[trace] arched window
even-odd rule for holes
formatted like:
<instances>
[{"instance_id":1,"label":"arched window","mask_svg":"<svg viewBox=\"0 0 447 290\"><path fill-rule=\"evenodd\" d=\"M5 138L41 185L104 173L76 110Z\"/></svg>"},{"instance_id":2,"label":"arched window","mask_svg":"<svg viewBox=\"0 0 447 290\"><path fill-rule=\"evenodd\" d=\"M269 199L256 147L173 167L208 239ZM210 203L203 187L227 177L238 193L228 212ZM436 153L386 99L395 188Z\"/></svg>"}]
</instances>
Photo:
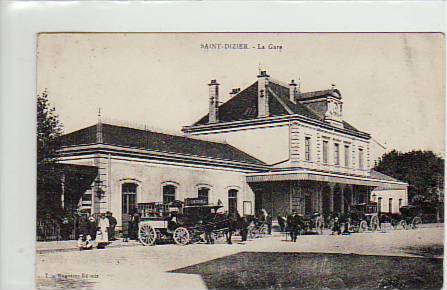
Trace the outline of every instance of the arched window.
<instances>
[{"instance_id":1,"label":"arched window","mask_svg":"<svg viewBox=\"0 0 447 290\"><path fill-rule=\"evenodd\" d=\"M137 192L138 184L134 183L127 182L122 184L122 214L131 214L136 210Z\"/></svg>"},{"instance_id":2,"label":"arched window","mask_svg":"<svg viewBox=\"0 0 447 290\"><path fill-rule=\"evenodd\" d=\"M210 189L209 187L201 186L199 187L198 188L198 198L205 201L207 204L209 201L209 193Z\"/></svg>"},{"instance_id":3,"label":"arched window","mask_svg":"<svg viewBox=\"0 0 447 290\"><path fill-rule=\"evenodd\" d=\"M175 185L169 184L165 184L167 185L163 185L162 189L163 193L163 197L162 195L163 201L162 199L163 204L168 204L172 202L176 199L176 194L177 188Z\"/></svg>"},{"instance_id":4,"label":"arched window","mask_svg":"<svg viewBox=\"0 0 447 290\"><path fill-rule=\"evenodd\" d=\"M234 189L230 189L228 192L228 210L229 214L235 214L237 211L237 198L238 190Z\"/></svg>"}]
</instances>

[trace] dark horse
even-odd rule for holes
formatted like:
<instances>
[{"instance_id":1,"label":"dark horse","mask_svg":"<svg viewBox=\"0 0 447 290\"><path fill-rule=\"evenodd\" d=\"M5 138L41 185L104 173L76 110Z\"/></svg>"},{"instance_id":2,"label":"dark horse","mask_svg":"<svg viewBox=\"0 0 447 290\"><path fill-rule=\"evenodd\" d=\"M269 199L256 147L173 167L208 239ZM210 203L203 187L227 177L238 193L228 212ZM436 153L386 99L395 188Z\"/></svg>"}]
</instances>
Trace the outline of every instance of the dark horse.
<instances>
[{"instance_id":1,"label":"dark horse","mask_svg":"<svg viewBox=\"0 0 447 290\"><path fill-rule=\"evenodd\" d=\"M247 226L244 217L240 217L239 214L233 215L225 214L221 213L217 213L204 218L202 223L200 227L205 234L205 238L207 243L214 243L214 236L221 234L225 236L228 244L232 244L232 235L236 232L240 233L243 241L246 240Z\"/></svg>"},{"instance_id":2,"label":"dark horse","mask_svg":"<svg viewBox=\"0 0 447 290\"><path fill-rule=\"evenodd\" d=\"M248 230L249 221L246 217L242 217L237 213L233 215L227 215L226 225L227 227L225 234L227 241L228 244L232 244L232 237L233 233L237 232L241 235L242 241L246 241L247 240Z\"/></svg>"}]
</instances>

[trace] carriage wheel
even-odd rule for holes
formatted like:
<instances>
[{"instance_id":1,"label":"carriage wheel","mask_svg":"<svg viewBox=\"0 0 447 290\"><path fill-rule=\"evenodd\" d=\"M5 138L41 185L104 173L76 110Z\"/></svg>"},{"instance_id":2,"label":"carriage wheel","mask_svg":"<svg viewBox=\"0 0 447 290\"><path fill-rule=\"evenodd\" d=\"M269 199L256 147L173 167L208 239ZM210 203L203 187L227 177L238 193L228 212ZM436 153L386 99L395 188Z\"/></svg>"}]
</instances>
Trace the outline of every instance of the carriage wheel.
<instances>
[{"instance_id":1,"label":"carriage wheel","mask_svg":"<svg viewBox=\"0 0 447 290\"><path fill-rule=\"evenodd\" d=\"M413 229L416 229L421 223L422 225L422 219L419 217L415 217L414 219L413 217L412 223L411 225Z\"/></svg>"},{"instance_id":2,"label":"carriage wheel","mask_svg":"<svg viewBox=\"0 0 447 290\"><path fill-rule=\"evenodd\" d=\"M397 224L396 229L397 230L402 230L407 229L407 224L405 220L402 220Z\"/></svg>"},{"instance_id":3,"label":"carriage wheel","mask_svg":"<svg viewBox=\"0 0 447 290\"><path fill-rule=\"evenodd\" d=\"M154 228L148 224L143 224L139 226L138 234L139 240L142 244L146 246L148 245L152 245L155 243L157 236L156 232Z\"/></svg>"},{"instance_id":4,"label":"carriage wheel","mask_svg":"<svg viewBox=\"0 0 447 290\"><path fill-rule=\"evenodd\" d=\"M359 233L363 233L363 232L367 231L368 227L368 225L366 221L364 220L362 220L359 225L358 230Z\"/></svg>"},{"instance_id":5,"label":"carriage wheel","mask_svg":"<svg viewBox=\"0 0 447 290\"><path fill-rule=\"evenodd\" d=\"M250 239L254 239L256 237L255 233L254 228L253 226L249 226L248 228L248 232L247 235Z\"/></svg>"},{"instance_id":6,"label":"carriage wheel","mask_svg":"<svg viewBox=\"0 0 447 290\"><path fill-rule=\"evenodd\" d=\"M186 228L182 227L179 227L174 231L173 235L174 241L179 245L185 245L189 243L190 241L190 236L189 232Z\"/></svg>"},{"instance_id":7,"label":"carriage wheel","mask_svg":"<svg viewBox=\"0 0 447 290\"><path fill-rule=\"evenodd\" d=\"M371 230L376 231L380 229L380 224L378 216L373 216L371 219Z\"/></svg>"},{"instance_id":8,"label":"carriage wheel","mask_svg":"<svg viewBox=\"0 0 447 290\"><path fill-rule=\"evenodd\" d=\"M261 236L263 235L267 235L268 231L268 228L266 224L264 224L264 226L263 224L259 230L259 232Z\"/></svg>"}]
</instances>

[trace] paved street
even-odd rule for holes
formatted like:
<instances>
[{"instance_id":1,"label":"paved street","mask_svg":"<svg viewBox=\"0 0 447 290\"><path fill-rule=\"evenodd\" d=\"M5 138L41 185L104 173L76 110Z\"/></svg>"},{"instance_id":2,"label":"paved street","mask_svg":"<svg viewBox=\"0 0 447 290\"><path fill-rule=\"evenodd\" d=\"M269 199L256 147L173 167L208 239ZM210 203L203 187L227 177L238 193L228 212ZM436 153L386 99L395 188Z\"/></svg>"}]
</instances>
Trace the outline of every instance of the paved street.
<instances>
[{"instance_id":1,"label":"paved street","mask_svg":"<svg viewBox=\"0 0 447 290\"><path fill-rule=\"evenodd\" d=\"M37 256L37 269L36 273L38 286L42 289L67 288L94 289L122 289L126 288L145 289L206 289L201 277L197 275L166 273L169 271L241 252L286 252L343 253L351 253L369 255L407 256L419 256L413 249L421 247L443 246L443 227L436 226L411 230L393 231L386 233L377 232L373 233L354 234L347 236L316 235L310 236L300 236L296 244L285 240L285 236L275 232L274 235L240 244L237 236L233 245L221 244L210 245L198 244L184 246L170 245L161 245L146 247L139 245L110 247L104 250L81 251L41 251ZM67 276L63 277L57 277L58 273Z\"/></svg>"}]
</instances>

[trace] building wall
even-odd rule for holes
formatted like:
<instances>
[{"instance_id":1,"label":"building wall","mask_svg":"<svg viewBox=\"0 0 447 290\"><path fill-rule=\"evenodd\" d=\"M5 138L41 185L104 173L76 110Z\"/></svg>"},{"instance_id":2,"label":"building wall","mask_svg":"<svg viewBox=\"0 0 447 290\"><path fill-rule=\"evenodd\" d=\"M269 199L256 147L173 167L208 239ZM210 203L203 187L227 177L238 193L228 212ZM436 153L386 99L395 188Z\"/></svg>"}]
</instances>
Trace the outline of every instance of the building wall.
<instances>
[{"instance_id":1,"label":"building wall","mask_svg":"<svg viewBox=\"0 0 447 290\"><path fill-rule=\"evenodd\" d=\"M362 138L336 132L336 131L327 129L297 121L293 121L290 126L290 132L291 162L297 166L310 169L328 171L338 173L350 174L364 176L368 176L371 168L370 147L370 141ZM328 141L328 163L323 163L323 142ZM305 143L306 137L310 138L310 160L306 160L306 149ZM335 144L339 144L339 165L335 165ZM360 170L359 163L359 148L363 148L363 166ZM348 165L345 164L345 146L349 146Z\"/></svg>"},{"instance_id":2,"label":"building wall","mask_svg":"<svg viewBox=\"0 0 447 290\"><path fill-rule=\"evenodd\" d=\"M220 139L225 139L227 143L269 164L280 162L289 159L289 134L288 123L275 126L261 126L245 128L240 128L236 130L224 132L214 132L209 134L218 135Z\"/></svg>"},{"instance_id":3,"label":"building wall","mask_svg":"<svg viewBox=\"0 0 447 290\"><path fill-rule=\"evenodd\" d=\"M341 133L328 129L298 121L292 121L290 124L288 121L275 126L254 126L223 131L217 131L207 132L206 134L218 136L224 139L230 144L255 157L269 164L277 163L290 159L292 166L300 167L315 170L320 170L346 174L350 174L368 177L372 165L370 140ZM305 137L309 137L311 141L310 153L311 157L309 161L306 160L305 151ZM323 163L323 140L328 140L328 164ZM335 165L335 143L339 143L340 155L340 165ZM345 166L345 145L349 146L349 164ZM359 148L363 149L363 166L360 170L359 163ZM193 133L198 136L206 133Z\"/></svg>"},{"instance_id":4,"label":"building wall","mask_svg":"<svg viewBox=\"0 0 447 290\"><path fill-rule=\"evenodd\" d=\"M408 205L407 190L403 189L377 189L372 191L371 196L372 201L377 202L379 201L379 198L382 198L380 210L382 212L390 212L389 203L389 199L392 198L392 208L391 213L399 213L399 199L402 199L402 206Z\"/></svg>"},{"instance_id":5,"label":"building wall","mask_svg":"<svg viewBox=\"0 0 447 290\"><path fill-rule=\"evenodd\" d=\"M110 210L118 220L118 224L121 225L122 191L122 184L128 182L138 184L137 193L137 202L162 202L162 186L165 184L171 184L177 186L176 199L181 200L197 197L198 186L205 186L210 188L209 197L209 203L216 203L219 199L223 202L224 210L228 210L228 190L233 189L238 190L237 206L239 214L243 214L243 202L246 201L250 202L254 210L254 194L250 187L245 183L245 176L243 172L225 170L214 168L195 168L184 166L155 163L148 160L147 161L132 159L124 160L116 156L110 156L110 160L108 155L102 155L97 158L89 158L82 160L66 160L65 162L70 163L90 165L98 164L98 158L104 173L101 177L103 188L106 194L102 200L95 199L95 212L103 212Z\"/></svg>"}]
</instances>

